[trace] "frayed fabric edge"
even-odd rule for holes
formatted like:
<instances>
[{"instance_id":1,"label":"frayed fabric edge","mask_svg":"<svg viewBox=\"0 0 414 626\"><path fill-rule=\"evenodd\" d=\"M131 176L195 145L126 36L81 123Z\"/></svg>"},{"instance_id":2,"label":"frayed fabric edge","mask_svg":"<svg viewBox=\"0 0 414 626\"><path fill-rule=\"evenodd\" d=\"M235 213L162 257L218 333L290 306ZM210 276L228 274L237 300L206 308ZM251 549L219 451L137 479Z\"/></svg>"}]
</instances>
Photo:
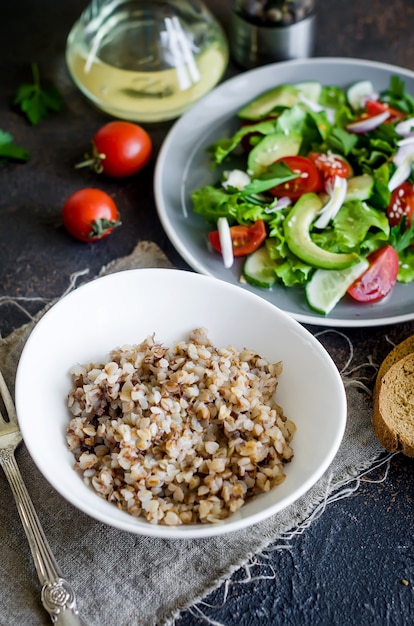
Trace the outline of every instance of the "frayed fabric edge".
<instances>
[{"instance_id":1,"label":"frayed fabric edge","mask_svg":"<svg viewBox=\"0 0 414 626\"><path fill-rule=\"evenodd\" d=\"M28 297L18 296L20 297L4 296L0 297L0 306L13 306L27 317L29 321L22 327L25 327L38 321L53 304L76 288L78 278L89 273L89 269L85 269L73 273L69 278L69 283L66 289L60 296L55 298L33 297ZM30 304L38 303L43 305L42 309L36 313L31 313L25 304ZM0 339L5 339L1 336L0 334Z\"/></svg>"}]
</instances>

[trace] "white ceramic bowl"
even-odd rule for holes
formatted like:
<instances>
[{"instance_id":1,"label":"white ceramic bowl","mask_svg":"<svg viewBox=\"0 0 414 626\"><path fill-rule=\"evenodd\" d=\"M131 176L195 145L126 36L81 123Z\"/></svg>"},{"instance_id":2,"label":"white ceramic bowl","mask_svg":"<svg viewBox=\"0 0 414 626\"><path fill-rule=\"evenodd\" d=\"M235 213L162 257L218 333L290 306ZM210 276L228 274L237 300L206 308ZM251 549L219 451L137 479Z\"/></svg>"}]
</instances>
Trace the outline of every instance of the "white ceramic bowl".
<instances>
[{"instance_id":1,"label":"white ceramic bowl","mask_svg":"<svg viewBox=\"0 0 414 626\"><path fill-rule=\"evenodd\" d=\"M24 441L37 466L53 487L73 505L92 517L112 526L134 533L169 538L189 538L213 536L243 528L278 512L304 494L325 472L335 455L342 439L346 420L346 397L339 373L330 356L317 340L295 320L259 296L218 279L185 271L165 269L141 269L121 272L97 279L76 289L53 306L36 325L25 346L18 366L16 382L16 405ZM158 340L170 346L174 341L187 338L189 331L204 326L216 347L232 344L239 348L247 347L273 361L283 360L283 369L276 397L288 417L296 423L297 431L293 440L294 460L286 466L287 479L270 492L259 496L220 524L185 525L174 527L155 525L133 517L104 500L84 484L79 474L73 470L74 457L66 447L65 434L70 417L66 405L67 394L71 386L70 369L73 364L104 359L111 349L126 343L139 343L154 331Z\"/></svg>"}]
</instances>

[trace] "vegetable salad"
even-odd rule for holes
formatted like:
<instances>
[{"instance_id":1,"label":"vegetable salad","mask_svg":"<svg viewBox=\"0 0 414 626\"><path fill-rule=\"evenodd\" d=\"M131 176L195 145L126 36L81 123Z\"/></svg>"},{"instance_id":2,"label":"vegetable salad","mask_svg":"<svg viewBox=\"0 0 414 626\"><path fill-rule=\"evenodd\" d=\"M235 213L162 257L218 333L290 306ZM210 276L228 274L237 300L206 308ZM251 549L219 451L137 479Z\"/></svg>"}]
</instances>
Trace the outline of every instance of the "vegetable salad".
<instances>
[{"instance_id":1,"label":"vegetable salad","mask_svg":"<svg viewBox=\"0 0 414 626\"><path fill-rule=\"evenodd\" d=\"M362 303L379 301L390 293L396 281L406 283L414 281L414 228L411 215L414 209L414 98L406 92L404 82L397 76L392 76L387 89L377 94L369 81L360 81L345 89L313 82L279 85L256 98L238 111L239 129L231 136L220 139L209 148L212 164L221 170L216 183L194 190L192 196L194 212L203 216L210 225L209 242L213 254L221 254L226 267L231 267L235 256L244 258L242 280L267 290L276 284L304 289L310 308L326 315L344 295Z\"/></svg>"}]
</instances>

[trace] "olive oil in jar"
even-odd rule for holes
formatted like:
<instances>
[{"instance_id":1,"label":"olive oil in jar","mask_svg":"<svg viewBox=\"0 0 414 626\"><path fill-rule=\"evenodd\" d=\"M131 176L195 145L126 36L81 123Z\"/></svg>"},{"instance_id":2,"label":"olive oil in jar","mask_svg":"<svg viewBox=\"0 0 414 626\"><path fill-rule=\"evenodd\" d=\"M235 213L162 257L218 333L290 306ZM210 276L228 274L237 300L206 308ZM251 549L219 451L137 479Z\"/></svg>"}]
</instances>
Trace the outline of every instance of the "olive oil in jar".
<instances>
[{"instance_id":1,"label":"olive oil in jar","mask_svg":"<svg viewBox=\"0 0 414 626\"><path fill-rule=\"evenodd\" d=\"M69 71L76 85L95 105L114 117L145 122L152 122L173 119L180 115L193 103L214 87L223 75L228 63L228 45L221 27L202 4L191 2L179 2L103 1L90 4L70 33L67 42L66 58Z\"/></svg>"}]
</instances>

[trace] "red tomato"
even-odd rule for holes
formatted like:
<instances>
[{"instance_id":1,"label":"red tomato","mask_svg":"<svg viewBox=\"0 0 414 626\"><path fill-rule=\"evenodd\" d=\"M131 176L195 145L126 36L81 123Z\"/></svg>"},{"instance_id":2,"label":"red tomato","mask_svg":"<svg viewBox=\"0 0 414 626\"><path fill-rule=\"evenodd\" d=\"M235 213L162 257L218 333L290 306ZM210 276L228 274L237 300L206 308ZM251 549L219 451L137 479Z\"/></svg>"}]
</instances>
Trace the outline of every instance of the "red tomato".
<instances>
[{"instance_id":1,"label":"red tomato","mask_svg":"<svg viewBox=\"0 0 414 626\"><path fill-rule=\"evenodd\" d=\"M387 111L390 113L390 117L384 123L388 123L401 120L405 117L404 113L392 107L387 104L380 101L374 100L369 100L366 102L365 109L368 117L373 117Z\"/></svg>"},{"instance_id":2,"label":"red tomato","mask_svg":"<svg viewBox=\"0 0 414 626\"><path fill-rule=\"evenodd\" d=\"M120 224L118 210L112 198L104 192L98 189L90 188L85 188L76 192L69 197L64 204L62 212L62 218L63 224L67 231L75 238L84 242L95 241L107 236Z\"/></svg>"},{"instance_id":3,"label":"red tomato","mask_svg":"<svg viewBox=\"0 0 414 626\"><path fill-rule=\"evenodd\" d=\"M274 187L269 190L271 194L277 197L288 197L291 199L296 200L305 193L318 191L322 188L320 176L318 170L313 162L308 158L301 156L288 156L280 159L276 162L282 162L295 173L300 175L296 178Z\"/></svg>"},{"instance_id":4,"label":"red tomato","mask_svg":"<svg viewBox=\"0 0 414 626\"><path fill-rule=\"evenodd\" d=\"M143 168L148 162L152 153L152 140L146 131L138 125L127 121L114 121L106 124L97 131L92 140L92 154L90 158L77 166L91 165L97 173L103 173L111 177L119 178L131 176Z\"/></svg>"},{"instance_id":5,"label":"red tomato","mask_svg":"<svg viewBox=\"0 0 414 626\"><path fill-rule=\"evenodd\" d=\"M394 190L391 195L391 199L387 211L388 219L391 227L398 225L404 215L406 216L406 225L408 229L411 225L414 208L414 185L407 180Z\"/></svg>"},{"instance_id":6,"label":"red tomato","mask_svg":"<svg viewBox=\"0 0 414 626\"><path fill-rule=\"evenodd\" d=\"M375 302L380 300L390 293L396 282L399 268L399 261L397 252L391 245L387 245L368 255L368 260L370 264L366 271L358 278L348 290L348 293L356 300L362 302Z\"/></svg>"},{"instance_id":7,"label":"red tomato","mask_svg":"<svg viewBox=\"0 0 414 626\"><path fill-rule=\"evenodd\" d=\"M311 152L308 156L315 165L319 171L324 180L332 179L336 176L344 178L349 178L352 174L352 168L341 156L330 153L319 153Z\"/></svg>"},{"instance_id":8,"label":"red tomato","mask_svg":"<svg viewBox=\"0 0 414 626\"><path fill-rule=\"evenodd\" d=\"M265 226L263 220L258 220L250 225L237 225L230 227L230 232L233 245L233 256L238 257L245 256L255 251L263 242L267 236ZM217 252L221 253L221 248L218 230L208 233L208 238L211 245Z\"/></svg>"}]
</instances>

